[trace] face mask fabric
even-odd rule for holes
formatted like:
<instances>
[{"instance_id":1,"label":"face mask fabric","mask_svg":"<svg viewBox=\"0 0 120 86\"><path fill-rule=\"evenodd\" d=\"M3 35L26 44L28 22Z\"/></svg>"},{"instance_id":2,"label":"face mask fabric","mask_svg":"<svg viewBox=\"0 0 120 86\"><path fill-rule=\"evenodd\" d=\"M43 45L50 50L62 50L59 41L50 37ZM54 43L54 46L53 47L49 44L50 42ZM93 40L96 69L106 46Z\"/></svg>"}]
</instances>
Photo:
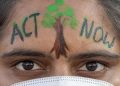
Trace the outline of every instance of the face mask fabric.
<instances>
[{"instance_id":1,"label":"face mask fabric","mask_svg":"<svg viewBox=\"0 0 120 86\"><path fill-rule=\"evenodd\" d=\"M113 85L105 81L94 79L82 77L72 76L55 76L51 77L39 78L25 81L16 83L10 86L113 86Z\"/></svg>"}]
</instances>

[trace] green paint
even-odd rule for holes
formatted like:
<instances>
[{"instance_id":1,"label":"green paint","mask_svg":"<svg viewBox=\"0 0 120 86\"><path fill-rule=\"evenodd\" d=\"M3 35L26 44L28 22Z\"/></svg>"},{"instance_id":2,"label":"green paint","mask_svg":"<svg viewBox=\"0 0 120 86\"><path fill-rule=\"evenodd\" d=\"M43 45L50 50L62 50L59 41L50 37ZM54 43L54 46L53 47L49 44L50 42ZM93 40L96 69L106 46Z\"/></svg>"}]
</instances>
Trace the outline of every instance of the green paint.
<instances>
[{"instance_id":1,"label":"green paint","mask_svg":"<svg viewBox=\"0 0 120 86\"><path fill-rule=\"evenodd\" d=\"M64 0L55 0L55 3L59 5L63 5L64 4Z\"/></svg>"},{"instance_id":2,"label":"green paint","mask_svg":"<svg viewBox=\"0 0 120 86\"><path fill-rule=\"evenodd\" d=\"M28 37L32 35L32 32L27 32L25 27L28 20L28 17L25 17L23 20L22 24L23 32L26 37Z\"/></svg>"},{"instance_id":3,"label":"green paint","mask_svg":"<svg viewBox=\"0 0 120 86\"><path fill-rule=\"evenodd\" d=\"M37 21L37 17L41 14L39 13L33 13L35 14L31 14L29 17L29 18L33 18L34 19L35 29L35 37L38 37L38 28Z\"/></svg>"},{"instance_id":4,"label":"green paint","mask_svg":"<svg viewBox=\"0 0 120 86\"><path fill-rule=\"evenodd\" d=\"M85 38L90 38L90 37L92 34L94 26L94 21L91 22L90 27L89 29L88 22L87 18L84 18L84 19L81 29L80 36L86 35L85 36L87 37Z\"/></svg>"},{"instance_id":5,"label":"green paint","mask_svg":"<svg viewBox=\"0 0 120 86\"><path fill-rule=\"evenodd\" d=\"M20 28L16 22L13 24L13 29L11 39L11 43L12 45L18 36L23 42L25 37L29 37L34 33L35 33L35 37L39 36L38 35L38 30L37 19L40 14L41 13L34 13L29 16L25 16L23 20L22 19L22 24ZM27 28L26 27L27 22L31 19L32 19L34 24L35 25L33 29L36 31L33 32L27 32L30 30Z\"/></svg>"},{"instance_id":6,"label":"green paint","mask_svg":"<svg viewBox=\"0 0 120 86\"><path fill-rule=\"evenodd\" d=\"M53 27L54 23L56 22L55 17L51 17L53 16L51 15L47 13L46 12L43 22L42 20L42 25L45 27L50 27L48 28Z\"/></svg>"},{"instance_id":7,"label":"green paint","mask_svg":"<svg viewBox=\"0 0 120 86\"><path fill-rule=\"evenodd\" d=\"M78 20L77 20L75 15L74 12L73 8L69 6L64 3L64 0L55 0L55 3L51 5L48 6L43 18L42 23L42 25L46 28L50 28L54 27L55 24L57 19L61 17L61 21L63 21L61 23L66 26L67 25L68 25L72 28L76 28L78 25Z\"/></svg>"},{"instance_id":8,"label":"green paint","mask_svg":"<svg viewBox=\"0 0 120 86\"><path fill-rule=\"evenodd\" d=\"M65 16L69 16L70 17L74 16L74 12L72 8L69 7L65 9Z\"/></svg>"},{"instance_id":9,"label":"green paint","mask_svg":"<svg viewBox=\"0 0 120 86\"><path fill-rule=\"evenodd\" d=\"M108 40L108 32L106 32L106 34L104 36L103 40L103 44L109 45L108 46L108 48L112 48L114 46L116 39L114 36L111 42Z\"/></svg>"},{"instance_id":10,"label":"green paint","mask_svg":"<svg viewBox=\"0 0 120 86\"><path fill-rule=\"evenodd\" d=\"M78 23L75 17L72 17L70 22L70 26L73 28L77 28L75 27L79 24Z\"/></svg>"},{"instance_id":11,"label":"green paint","mask_svg":"<svg viewBox=\"0 0 120 86\"><path fill-rule=\"evenodd\" d=\"M53 12L58 10L59 9L57 5L52 5L48 6L48 10L47 8L48 12Z\"/></svg>"},{"instance_id":12,"label":"green paint","mask_svg":"<svg viewBox=\"0 0 120 86\"><path fill-rule=\"evenodd\" d=\"M56 32L56 37L54 45L50 52L52 53L54 50L57 58L59 58L60 55L65 55L63 56L67 57L67 51L69 50L65 40L63 32L64 26L68 25L69 26L72 28L76 28L76 27L78 24L78 22L74 13L74 9L73 11L72 7L69 6L64 3L64 0L55 0L55 3L51 5L48 6L43 18L42 23L42 25L46 28L54 28Z\"/></svg>"},{"instance_id":13,"label":"green paint","mask_svg":"<svg viewBox=\"0 0 120 86\"><path fill-rule=\"evenodd\" d=\"M16 38L17 35L23 42L24 40L24 38L21 32L17 23L15 21L13 25L13 30L11 38L11 44L13 44Z\"/></svg>"},{"instance_id":14,"label":"green paint","mask_svg":"<svg viewBox=\"0 0 120 86\"><path fill-rule=\"evenodd\" d=\"M94 22L93 20L89 26L88 21L88 20L85 16L81 29L80 34L80 36L84 36L88 39L92 38L94 42L98 43L101 42L106 46L108 47L106 48L112 48L114 45L116 38L114 37L113 36L112 41L108 40L109 36L108 38L109 35L107 31L106 33L103 28L100 26L95 27ZM99 33L99 38L98 38L97 33ZM96 39L97 37L98 39Z\"/></svg>"}]
</instances>

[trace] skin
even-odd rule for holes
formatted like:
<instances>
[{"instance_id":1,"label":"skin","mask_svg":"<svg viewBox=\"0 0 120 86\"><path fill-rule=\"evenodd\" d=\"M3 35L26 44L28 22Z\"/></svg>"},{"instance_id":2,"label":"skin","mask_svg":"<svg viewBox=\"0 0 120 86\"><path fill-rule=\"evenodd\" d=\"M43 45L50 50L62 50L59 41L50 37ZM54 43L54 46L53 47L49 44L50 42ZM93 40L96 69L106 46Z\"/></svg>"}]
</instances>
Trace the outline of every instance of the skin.
<instances>
[{"instance_id":1,"label":"skin","mask_svg":"<svg viewBox=\"0 0 120 86\"><path fill-rule=\"evenodd\" d=\"M47 6L50 4L54 3L54 0L30 0L32 1L25 0L21 0L21 2L17 3L17 4L11 12L12 17L9 18L9 22L7 26L4 29L4 35L0 43L0 86L8 86L12 84L17 82L26 80L40 77L55 76L81 76L98 79L106 81L111 83L115 86L120 86L120 58L119 53L120 55L120 49L119 44L120 42L118 36L117 36L113 26L103 9L101 5L95 0L65 0L65 3L71 6L74 10L77 18L79 22L79 24L75 30L71 29L68 27L64 27L64 37L66 41L67 46L69 47L69 51L67 51L68 57L66 58L65 56L61 56L57 59L54 52L50 54L50 51L53 47L56 36L56 33L54 29L44 29L44 28L41 24L42 19ZM110 38L116 37L115 45L111 48L109 48L101 42L97 43L92 40L92 38L86 39L83 35L83 37L80 36L80 32L82 25L84 17L87 17L89 25L94 19L95 25L95 27L100 26L104 27L103 28L104 32L108 32L109 34L108 40L113 40ZM30 37L25 37L25 41L23 43L18 36L17 36L13 45L10 44L13 27L13 23L15 20L20 27L22 21L25 16L28 16L34 12L38 12L42 14L37 18L38 24L38 35L37 39L34 35L34 25L33 19L31 19L27 22L26 26L27 32L32 31L33 33ZM21 69L20 61L21 62L25 60L34 61L34 62L37 66L33 67L37 69L27 70ZM87 62L91 62L92 61L97 61L99 65L96 71L92 71L87 70L85 66ZM13 51L18 51L22 49L24 53L26 50L29 54L23 55L19 54L13 55L7 54ZM98 52L105 53L107 53L107 56L101 54L97 56L90 57L91 53L93 54L97 54ZM77 55L84 55L82 54L90 56L89 57L91 58L83 58ZM34 55L37 52L42 53L47 55ZM108 56L108 55L112 55L113 56ZM99 35L96 36L99 37Z\"/></svg>"}]
</instances>

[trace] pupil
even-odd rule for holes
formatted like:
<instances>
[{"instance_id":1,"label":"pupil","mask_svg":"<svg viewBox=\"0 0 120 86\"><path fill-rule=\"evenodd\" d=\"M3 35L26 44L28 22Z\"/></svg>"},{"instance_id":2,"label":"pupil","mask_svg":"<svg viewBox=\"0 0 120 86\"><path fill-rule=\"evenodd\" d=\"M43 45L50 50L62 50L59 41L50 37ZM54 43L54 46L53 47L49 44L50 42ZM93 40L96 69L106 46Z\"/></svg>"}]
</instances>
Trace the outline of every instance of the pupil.
<instances>
[{"instance_id":1,"label":"pupil","mask_svg":"<svg viewBox=\"0 0 120 86\"><path fill-rule=\"evenodd\" d=\"M97 62L90 62L86 64L86 68L90 71L95 71L97 68L98 67Z\"/></svg>"},{"instance_id":2,"label":"pupil","mask_svg":"<svg viewBox=\"0 0 120 86\"><path fill-rule=\"evenodd\" d=\"M22 65L25 70L29 70L33 69L34 65L35 64L31 61L24 61L22 64Z\"/></svg>"}]
</instances>

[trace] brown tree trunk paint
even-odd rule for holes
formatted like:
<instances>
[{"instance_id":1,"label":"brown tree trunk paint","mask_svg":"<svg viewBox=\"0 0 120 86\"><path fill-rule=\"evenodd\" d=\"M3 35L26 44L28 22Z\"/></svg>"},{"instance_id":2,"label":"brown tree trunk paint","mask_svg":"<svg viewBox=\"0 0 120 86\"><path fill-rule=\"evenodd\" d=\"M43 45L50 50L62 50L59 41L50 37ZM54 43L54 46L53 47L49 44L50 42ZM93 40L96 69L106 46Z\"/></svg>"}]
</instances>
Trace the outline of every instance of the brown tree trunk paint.
<instances>
[{"instance_id":1,"label":"brown tree trunk paint","mask_svg":"<svg viewBox=\"0 0 120 86\"><path fill-rule=\"evenodd\" d=\"M57 58L59 58L61 54L62 55L66 57L67 57L67 50L69 50L64 38L63 29L63 24L61 22L61 17L60 17L56 19L56 24L55 22L54 28L56 32L56 37L54 45L52 49L51 50L51 54L54 50L55 51L56 57Z\"/></svg>"}]
</instances>

